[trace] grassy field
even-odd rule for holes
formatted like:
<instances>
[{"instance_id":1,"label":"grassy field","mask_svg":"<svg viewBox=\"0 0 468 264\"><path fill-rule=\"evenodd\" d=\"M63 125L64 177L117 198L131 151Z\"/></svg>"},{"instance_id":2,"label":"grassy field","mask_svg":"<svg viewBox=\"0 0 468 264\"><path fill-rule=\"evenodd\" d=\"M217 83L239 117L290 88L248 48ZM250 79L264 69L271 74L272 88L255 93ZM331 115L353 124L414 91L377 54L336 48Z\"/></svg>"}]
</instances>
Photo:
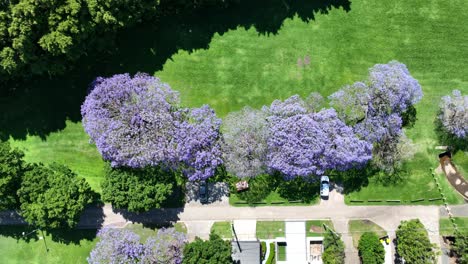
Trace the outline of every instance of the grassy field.
<instances>
[{"instance_id":1,"label":"grassy field","mask_svg":"<svg viewBox=\"0 0 468 264\"><path fill-rule=\"evenodd\" d=\"M219 235L221 238L226 239L231 239L232 237L232 232L231 223L227 221L223 221L219 222L215 222L211 228L211 232L215 232L214 233Z\"/></svg>"},{"instance_id":2,"label":"grassy field","mask_svg":"<svg viewBox=\"0 0 468 264\"><path fill-rule=\"evenodd\" d=\"M256 235L258 239L273 239L277 237L285 237L285 222L283 221L257 221L256 226Z\"/></svg>"},{"instance_id":3,"label":"grassy field","mask_svg":"<svg viewBox=\"0 0 468 264\"><path fill-rule=\"evenodd\" d=\"M439 222L439 226L440 234L445 236L449 235L453 235L455 234L453 225L449 218L441 218ZM455 217L455 223L457 226L460 232L461 232L468 235L468 217Z\"/></svg>"},{"instance_id":4,"label":"grassy field","mask_svg":"<svg viewBox=\"0 0 468 264\"><path fill-rule=\"evenodd\" d=\"M25 160L29 162L35 162L50 163L55 162L65 164L78 174L79 176L84 177L95 191L100 192L101 188L100 184L104 176L104 163L99 153L94 145L89 144L89 138L82 127L81 123L74 123L67 120L65 129L56 133L52 133L44 140L37 136L28 136L26 140L10 140L11 145L20 149L25 152Z\"/></svg>"},{"instance_id":5,"label":"grassy field","mask_svg":"<svg viewBox=\"0 0 468 264\"><path fill-rule=\"evenodd\" d=\"M315 20L305 22L298 18L286 20L277 34L259 34L253 26L247 29L241 27L213 37L207 49L200 49L192 52L180 51L169 59L160 71L154 73L181 93L183 104L191 106L210 104L221 117L246 105L257 107L270 104L274 99L283 99L295 94L305 96L315 90L327 96L346 84L365 79L369 68L378 63L384 63L395 59L407 65L412 75L422 84L425 98L416 106L418 120L413 128L406 130L407 134L416 144L417 153L414 159L406 165L405 181L395 186L385 186L371 178L369 185L350 194L347 199L370 199L391 198L405 200L436 195L436 189L427 168L438 166L432 149L438 144L434 130L434 122L440 97L456 88L468 94L468 40L465 24L459 22L468 19L468 2L461 0L450 1L398 0L380 1L356 0L351 3L351 10L333 9L327 14L316 14ZM29 137L24 141L13 141L13 144L25 150L27 160L47 162L57 161L65 163L88 180L95 190L99 191L99 183L102 178L102 162L93 146L88 145L88 138L78 123L68 123L64 130L50 135L44 141L35 137ZM449 186L444 186L444 191L449 198L450 203L461 203L460 199ZM297 63L307 57L311 60L310 66ZM456 163L467 164L468 158L466 154ZM140 65L149 65L147 61Z\"/></svg>"},{"instance_id":6,"label":"grassy field","mask_svg":"<svg viewBox=\"0 0 468 264\"><path fill-rule=\"evenodd\" d=\"M331 220L310 220L306 221L306 236L309 237L319 237L324 235L325 230L323 224L327 225L328 227L333 229L334 228L333 224Z\"/></svg>"},{"instance_id":7,"label":"grassy field","mask_svg":"<svg viewBox=\"0 0 468 264\"><path fill-rule=\"evenodd\" d=\"M354 247L358 248L358 243L361 236L364 232L374 232L380 237L384 236L387 234L383 228L373 222L369 220L350 220L348 224L349 226L349 232L352 234L353 242Z\"/></svg>"},{"instance_id":8,"label":"grassy field","mask_svg":"<svg viewBox=\"0 0 468 264\"><path fill-rule=\"evenodd\" d=\"M314 199L309 203L303 202L290 202L286 199L282 197L281 197L279 193L275 191L272 191L265 199L260 202L256 203L252 205L242 200L234 193L230 194L229 201L230 205L238 207L255 206L296 206L300 205L302 206L318 204L320 200L319 196Z\"/></svg>"},{"instance_id":9,"label":"grassy field","mask_svg":"<svg viewBox=\"0 0 468 264\"><path fill-rule=\"evenodd\" d=\"M38 264L42 263L47 264L75 263L77 264L86 263L86 259L97 241L95 237L96 230L76 230L68 231L67 235L77 243L68 243L54 241L50 235L45 235L45 241L39 238L42 236L41 232L34 232L30 234L31 240L27 241L23 239L18 239L10 234L16 234L20 235L23 231L27 232L25 227L3 226L0 229L0 263L5 264ZM46 245L49 250L46 252Z\"/></svg>"}]
</instances>

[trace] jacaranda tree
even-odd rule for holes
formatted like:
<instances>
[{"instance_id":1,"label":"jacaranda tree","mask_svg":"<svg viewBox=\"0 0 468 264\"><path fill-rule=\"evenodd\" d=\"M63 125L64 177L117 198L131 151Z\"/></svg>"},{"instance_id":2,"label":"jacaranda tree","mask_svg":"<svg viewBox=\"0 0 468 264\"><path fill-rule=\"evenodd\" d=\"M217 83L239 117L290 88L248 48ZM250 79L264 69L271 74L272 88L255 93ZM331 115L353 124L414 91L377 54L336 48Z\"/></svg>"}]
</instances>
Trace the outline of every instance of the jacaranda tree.
<instances>
[{"instance_id":1,"label":"jacaranda tree","mask_svg":"<svg viewBox=\"0 0 468 264\"><path fill-rule=\"evenodd\" d=\"M443 96L440 105L440 113L438 117L444 129L449 133L456 137L461 139L468 138L468 95L462 95L459 90L452 90L452 96Z\"/></svg>"},{"instance_id":2,"label":"jacaranda tree","mask_svg":"<svg viewBox=\"0 0 468 264\"><path fill-rule=\"evenodd\" d=\"M133 78L128 74L120 74L107 78L97 78L81 109L84 128L96 145L104 159L110 161L112 167L121 167L142 168L147 166L182 167L187 176L190 180L205 179L213 175L217 166L222 163L219 139L220 120L216 116L213 110L207 106L193 109L186 109L179 106L179 95L166 84L161 82L158 78L143 74L137 74Z\"/></svg>"},{"instance_id":3,"label":"jacaranda tree","mask_svg":"<svg viewBox=\"0 0 468 264\"><path fill-rule=\"evenodd\" d=\"M262 174L266 172L267 141L268 131L266 119L267 112L246 107L240 111L229 113L224 120L223 130L224 142L223 147L224 163L228 172L238 177L253 177Z\"/></svg>"},{"instance_id":4,"label":"jacaranda tree","mask_svg":"<svg viewBox=\"0 0 468 264\"><path fill-rule=\"evenodd\" d=\"M182 264L183 250L187 240L184 234L176 231L174 228L160 229L155 236L150 236L143 245L140 241L140 237L131 231L126 229L108 228L104 228L99 231L98 236L99 240L87 259L88 263L92 264L115 263L167 264Z\"/></svg>"},{"instance_id":5,"label":"jacaranda tree","mask_svg":"<svg viewBox=\"0 0 468 264\"><path fill-rule=\"evenodd\" d=\"M332 109L323 110L317 113L304 113L299 104L290 104L288 103L282 104L277 103L271 107L274 115L269 117L269 129L270 135L268 139L268 166L272 169L280 172L289 179L297 176L318 175L324 174L326 170L345 170L355 167L359 167L367 163L371 158L371 144L363 140L358 139L353 132L352 128L348 127L344 122L338 119L336 112Z\"/></svg>"},{"instance_id":6,"label":"jacaranda tree","mask_svg":"<svg viewBox=\"0 0 468 264\"><path fill-rule=\"evenodd\" d=\"M348 124L353 125L354 132L361 138L374 145L373 149L374 165L379 168L391 174L398 169L405 157L391 151L400 149L401 142L408 140L400 138L404 136L403 127L403 121L414 123L416 111L413 105L420 101L423 95L421 87L415 78L413 78L405 65L396 61L392 61L386 64L377 64L369 70L369 78L364 82L358 82L350 86L346 86L342 89L329 97L331 105L337 109L339 117Z\"/></svg>"}]
</instances>

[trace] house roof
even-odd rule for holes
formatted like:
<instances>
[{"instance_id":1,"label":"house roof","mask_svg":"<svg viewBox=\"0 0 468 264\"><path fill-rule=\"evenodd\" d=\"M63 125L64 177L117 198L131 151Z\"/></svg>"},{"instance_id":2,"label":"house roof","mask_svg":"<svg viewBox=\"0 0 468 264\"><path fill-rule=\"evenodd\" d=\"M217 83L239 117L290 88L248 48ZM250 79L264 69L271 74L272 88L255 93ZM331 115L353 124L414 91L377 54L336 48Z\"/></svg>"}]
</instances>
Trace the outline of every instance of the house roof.
<instances>
[{"instance_id":1,"label":"house roof","mask_svg":"<svg viewBox=\"0 0 468 264\"><path fill-rule=\"evenodd\" d=\"M244 264L261 264L261 247L259 241L231 241L232 249L232 256L235 263Z\"/></svg>"}]
</instances>

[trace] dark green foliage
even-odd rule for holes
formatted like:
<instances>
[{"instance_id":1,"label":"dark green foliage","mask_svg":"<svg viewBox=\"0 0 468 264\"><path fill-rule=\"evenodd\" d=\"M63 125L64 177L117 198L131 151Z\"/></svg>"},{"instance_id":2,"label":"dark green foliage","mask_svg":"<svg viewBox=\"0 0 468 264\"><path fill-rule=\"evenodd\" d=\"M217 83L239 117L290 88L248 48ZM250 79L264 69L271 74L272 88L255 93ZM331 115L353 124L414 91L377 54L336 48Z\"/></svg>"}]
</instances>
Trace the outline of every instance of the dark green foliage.
<instances>
[{"instance_id":1,"label":"dark green foliage","mask_svg":"<svg viewBox=\"0 0 468 264\"><path fill-rule=\"evenodd\" d=\"M435 257L434 246L430 242L427 233L423 224L417 219L406 221L402 221L396 232L397 240L397 251L400 256L406 261L404 262L410 264L415 263L434 263Z\"/></svg>"},{"instance_id":2,"label":"dark green foliage","mask_svg":"<svg viewBox=\"0 0 468 264\"><path fill-rule=\"evenodd\" d=\"M458 263L464 264L468 264L468 234L459 232L458 231L455 237L455 244L453 245L453 249L458 257Z\"/></svg>"},{"instance_id":3,"label":"dark green foliage","mask_svg":"<svg viewBox=\"0 0 468 264\"><path fill-rule=\"evenodd\" d=\"M32 164L27 172L25 172L18 194L21 205L21 214L27 222L41 228L71 228L76 225L85 206L93 201L94 194L85 179L79 177L64 165L53 164L47 167L41 164Z\"/></svg>"},{"instance_id":4,"label":"dark green foliage","mask_svg":"<svg viewBox=\"0 0 468 264\"><path fill-rule=\"evenodd\" d=\"M231 244L229 241L225 241L219 236L211 232L209 240L204 241L197 237L194 242L187 244L184 249L184 253L183 264L219 264L232 263L233 261L231 256L232 252Z\"/></svg>"},{"instance_id":5,"label":"dark green foliage","mask_svg":"<svg viewBox=\"0 0 468 264\"><path fill-rule=\"evenodd\" d=\"M282 198L289 200L301 200L306 203L310 202L318 196L320 188L318 179L299 177L293 178L295 179L281 181L278 187L278 192Z\"/></svg>"},{"instance_id":6,"label":"dark green foliage","mask_svg":"<svg viewBox=\"0 0 468 264\"><path fill-rule=\"evenodd\" d=\"M343 264L345 259L345 247L343 241L342 241L340 236L336 234L332 231L328 229L327 228L326 234L325 232L323 243L324 247L324 251L322 255L323 263L328 264Z\"/></svg>"},{"instance_id":7,"label":"dark green foliage","mask_svg":"<svg viewBox=\"0 0 468 264\"><path fill-rule=\"evenodd\" d=\"M0 209L11 209L19 207L19 200L17 194L17 190L20 188L21 180L23 174L26 166L23 160L24 155L21 151L11 148L8 142L0 142Z\"/></svg>"},{"instance_id":8,"label":"dark green foliage","mask_svg":"<svg viewBox=\"0 0 468 264\"><path fill-rule=\"evenodd\" d=\"M119 168L113 169L109 167L106 173L105 179L102 185L102 196L104 201L112 203L113 207L117 208L126 209L133 212L140 212L147 211L154 208L159 208L173 192L173 188L176 184L175 181L174 173L155 167L149 167L142 169Z\"/></svg>"},{"instance_id":9,"label":"dark green foliage","mask_svg":"<svg viewBox=\"0 0 468 264\"><path fill-rule=\"evenodd\" d=\"M20 77L38 74L47 74L51 75L64 72L71 61L75 61L92 49L103 51L113 42L113 35L118 29L129 26L141 21L145 15L154 13L159 0L144 0L140 1L128 0L87 0L81 1L73 0L69 1L49 0L18 0L14 1L7 1L7 5L0 10L0 79L6 79L12 77Z\"/></svg>"},{"instance_id":10,"label":"dark green foliage","mask_svg":"<svg viewBox=\"0 0 468 264\"><path fill-rule=\"evenodd\" d=\"M385 259L385 250L382 244L380 243L379 238L376 233L372 232L366 232L360 237L358 248L360 257L363 264L379 264L384 263Z\"/></svg>"},{"instance_id":11,"label":"dark green foliage","mask_svg":"<svg viewBox=\"0 0 468 264\"><path fill-rule=\"evenodd\" d=\"M408 128L412 128L416 122L417 120L417 112L416 108L412 105L410 105L406 110L406 111L401 114L402 120L402 126Z\"/></svg>"},{"instance_id":12,"label":"dark green foliage","mask_svg":"<svg viewBox=\"0 0 468 264\"><path fill-rule=\"evenodd\" d=\"M249 202L247 203L252 203L259 202L266 198L276 187L276 180L275 176L272 176L267 174L263 174L254 178L250 178L248 181L249 185L249 189L238 194L238 197L242 200Z\"/></svg>"},{"instance_id":13,"label":"dark green foliage","mask_svg":"<svg viewBox=\"0 0 468 264\"><path fill-rule=\"evenodd\" d=\"M265 241L261 241L261 260L263 261L265 258L266 250L267 250L266 246L266 242Z\"/></svg>"}]
</instances>

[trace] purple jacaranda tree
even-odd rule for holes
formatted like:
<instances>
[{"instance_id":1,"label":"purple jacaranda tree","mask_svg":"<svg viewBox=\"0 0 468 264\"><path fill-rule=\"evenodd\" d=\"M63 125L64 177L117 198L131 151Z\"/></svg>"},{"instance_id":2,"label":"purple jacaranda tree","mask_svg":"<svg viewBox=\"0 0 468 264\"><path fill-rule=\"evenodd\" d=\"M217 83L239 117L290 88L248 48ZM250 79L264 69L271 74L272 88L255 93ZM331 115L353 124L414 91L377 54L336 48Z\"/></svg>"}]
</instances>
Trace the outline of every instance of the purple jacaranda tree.
<instances>
[{"instance_id":1,"label":"purple jacaranda tree","mask_svg":"<svg viewBox=\"0 0 468 264\"><path fill-rule=\"evenodd\" d=\"M176 156L173 139L176 129L175 124L180 118L180 114L177 110L179 102L179 95L166 84L162 83L158 78L143 74L137 74L133 78L128 74L120 74L107 78L97 78L93 85L92 90L87 97L81 108L83 119L83 126L105 160L111 161L113 167L123 166L135 168L140 168L150 165L158 165L164 162L176 160Z\"/></svg>"},{"instance_id":2,"label":"purple jacaranda tree","mask_svg":"<svg viewBox=\"0 0 468 264\"><path fill-rule=\"evenodd\" d=\"M166 84L161 82L158 78L143 74L137 74L133 78L128 74L119 74L108 78L97 78L81 109L85 131L90 135L104 159L110 161L112 167L120 167L143 168L147 166L158 166L174 168L182 167L187 176L191 180L205 179L213 175L217 166L222 163L219 139L219 129L221 120L217 118L213 110L207 106L191 109L179 107L179 95Z\"/></svg>"},{"instance_id":3,"label":"purple jacaranda tree","mask_svg":"<svg viewBox=\"0 0 468 264\"><path fill-rule=\"evenodd\" d=\"M227 171L232 174L240 178L247 177L253 177L262 174L266 172L267 139L268 135L268 129L266 119L268 112L254 109L246 107L237 112L230 112L224 120L223 127L224 144L223 145L224 163Z\"/></svg>"},{"instance_id":4,"label":"purple jacaranda tree","mask_svg":"<svg viewBox=\"0 0 468 264\"><path fill-rule=\"evenodd\" d=\"M369 87L365 83L361 82L357 82L353 84L345 86L343 88L329 96L330 101L330 105L336 110L339 118L347 123L347 124L352 125L364 120L366 118L369 105L371 99Z\"/></svg>"},{"instance_id":5,"label":"purple jacaranda tree","mask_svg":"<svg viewBox=\"0 0 468 264\"><path fill-rule=\"evenodd\" d=\"M88 263L92 264L131 263L139 263L144 252L144 248L140 241L140 237L129 230L113 228L104 228L99 231L97 236L100 240L91 252L89 257L87 259Z\"/></svg>"},{"instance_id":6,"label":"purple jacaranda tree","mask_svg":"<svg viewBox=\"0 0 468 264\"><path fill-rule=\"evenodd\" d=\"M452 90L452 96L446 96L442 97L440 104L440 113L438 117L446 131L458 138L462 139L464 138L468 138L468 95L462 95L459 90Z\"/></svg>"},{"instance_id":7,"label":"purple jacaranda tree","mask_svg":"<svg viewBox=\"0 0 468 264\"><path fill-rule=\"evenodd\" d=\"M183 171L190 181L200 180L204 180L214 175L217 167L222 164L222 158L221 145L219 141L220 137L220 133L221 119L217 118L213 109L206 105L199 108L195 108L185 111L183 121L177 123L177 128L174 139L177 144L176 151L179 160L183 165Z\"/></svg>"},{"instance_id":8,"label":"purple jacaranda tree","mask_svg":"<svg viewBox=\"0 0 468 264\"><path fill-rule=\"evenodd\" d=\"M149 237L143 247L144 247L142 258L140 263L145 264L181 264L183 257L183 251L184 247L187 242L187 238L185 234L178 232L173 228L169 228L167 229L163 228L158 231L157 235L153 237Z\"/></svg>"},{"instance_id":9,"label":"purple jacaranda tree","mask_svg":"<svg viewBox=\"0 0 468 264\"><path fill-rule=\"evenodd\" d=\"M396 61L392 61L386 64L377 64L369 70L369 77L367 82L370 89L370 102L368 110L372 116L379 115L389 115L393 113L396 113L400 115L407 110L410 105L414 105L422 99L423 93L420 85L417 80L412 77L405 65Z\"/></svg>"},{"instance_id":10,"label":"purple jacaranda tree","mask_svg":"<svg viewBox=\"0 0 468 264\"><path fill-rule=\"evenodd\" d=\"M98 233L99 240L87 259L88 263L93 264L129 263L154 264L178 264L182 263L183 254L183 250L187 240L185 234L178 232L173 228L163 229L158 230L157 235L148 237L144 245L137 234L127 229L111 228L103 228Z\"/></svg>"},{"instance_id":11,"label":"purple jacaranda tree","mask_svg":"<svg viewBox=\"0 0 468 264\"><path fill-rule=\"evenodd\" d=\"M348 127L344 122L338 119L336 112L332 109L326 109L316 113L300 113L288 115L278 115L277 113L282 113L280 104L276 103L275 115L269 116L268 161L269 168L280 172L287 178L293 178L297 176L320 175L324 174L326 170L345 170L366 164L371 158L371 153L372 145L365 141L358 139L353 132L352 128ZM288 113L291 113L289 104L284 104Z\"/></svg>"}]
</instances>

